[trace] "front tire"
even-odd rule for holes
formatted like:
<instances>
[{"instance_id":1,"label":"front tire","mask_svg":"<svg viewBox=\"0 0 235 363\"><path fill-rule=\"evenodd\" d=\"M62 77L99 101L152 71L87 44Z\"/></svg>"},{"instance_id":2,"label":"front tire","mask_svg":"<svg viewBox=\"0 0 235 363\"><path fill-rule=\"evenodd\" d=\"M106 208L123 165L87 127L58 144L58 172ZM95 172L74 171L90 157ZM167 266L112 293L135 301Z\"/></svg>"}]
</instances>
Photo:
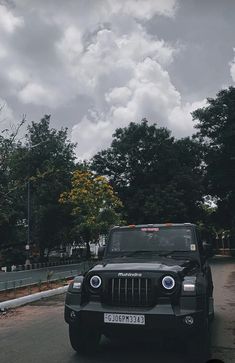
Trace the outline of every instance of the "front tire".
<instances>
[{"instance_id":1,"label":"front tire","mask_svg":"<svg viewBox=\"0 0 235 363\"><path fill-rule=\"evenodd\" d=\"M214 302L213 297L210 297L209 300L209 322L212 322L214 319Z\"/></svg>"},{"instance_id":2,"label":"front tire","mask_svg":"<svg viewBox=\"0 0 235 363\"><path fill-rule=\"evenodd\" d=\"M206 320L202 327L200 327L195 335L191 336L189 341L188 342L188 352L190 356L191 357L190 362L197 363L206 362L211 356L211 348L210 335L209 322L207 318Z\"/></svg>"},{"instance_id":3,"label":"front tire","mask_svg":"<svg viewBox=\"0 0 235 363\"><path fill-rule=\"evenodd\" d=\"M82 327L81 325L71 324L69 326L69 336L71 345L74 350L79 353L91 353L96 351L98 347L101 335L98 331L89 329L87 327L83 328Z\"/></svg>"}]
</instances>

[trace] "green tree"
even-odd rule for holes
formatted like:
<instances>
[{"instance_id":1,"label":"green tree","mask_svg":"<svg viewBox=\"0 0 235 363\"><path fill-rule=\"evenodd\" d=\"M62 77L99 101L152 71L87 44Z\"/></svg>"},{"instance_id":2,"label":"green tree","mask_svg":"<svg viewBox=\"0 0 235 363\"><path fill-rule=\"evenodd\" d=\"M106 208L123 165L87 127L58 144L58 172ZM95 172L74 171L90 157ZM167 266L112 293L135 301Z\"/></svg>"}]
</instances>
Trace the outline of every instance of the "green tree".
<instances>
[{"instance_id":1,"label":"green tree","mask_svg":"<svg viewBox=\"0 0 235 363\"><path fill-rule=\"evenodd\" d=\"M0 248L3 252L4 259L5 263L12 262L10 256L14 254L16 255L19 262L21 262L18 251L18 239L21 234L22 230L17 224L19 213L19 206L22 198L18 195L18 190L12 177L11 168L12 161L15 150L20 146L20 142L17 139L18 133L25 120L23 119L15 128L2 130L0 137Z\"/></svg>"},{"instance_id":2,"label":"green tree","mask_svg":"<svg viewBox=\"0 0 235 363\"><path fill-rule=\"evenodd\" d=\"M205 152L206 178L207 193L217 198L217 210L215 220L218 226L227 229L232 229L235 236L235 216L234 212L235 200L235 87L230 87L221 91L213 98L208 98L208 105L193 112L193 118L196 123L195 127L199 130L195 137L201 142L204 147Z\"/></svg>"},{"instance_id":3,"label":"green tree","mask_svg":"<svg viewBox=\"0 0 235 363\"><path fill-rule=\"evenodd\" d=\"M106 234L111 225L120 223L120 215L119 213L122 203L114 192L107 179L102 176L98 176L88 170L80 169L74 172L72 178L72 186L70 191L62 193L60 197L60 201L62 205L66 204L71 206L71 212L74 218L74 227L73 231L76 239L80 239L87 245L87 258L90 254L89 241L97 241L100 234Z\"/></svg>"},{"instance_id":4,"label":"green tree","mask_svg":"<svg viewBox=\"0 0 235 363\"><path fill-rule=\"evenodd\" d=\"M24 122L23 119L19 124L14 130L10 130L6 129L2 130L0 136L0 226L4 222L8 221L11 213L9 208L12 202L11 198L12 188L14 189L11 182L10 173L10 164L13 153L16 147L20 144L17 140L17 135L20 128Z\"/></svg>"},{"instance_id":5,"label":"green tree","mask_svg":"<svg viewBox=\"0 0 235 363\"><path fill-rule=\"evenodd\" d=\"M108 177L111 184L118 193L123 203L128 223L152 223L170 221L175 222L196 221L200 216L201 211L200 204L202 202L203 190L202 182L203 176L203 172L201 162L201 150L200 143L189 138L179 140L175 140L168 129L159 127L155 125L148 125L147 120L143 120L140 124L130 123L128 127L117 129L113 136L111 147L96 154L93 158L90 167L98 173Z\"/></svg>"},{"instance_id":6,"label":"green tree","mask_svg":"<svg viewBox=\"0 0 235 363\"><path fill-rule=\"evenodd\" d=\"M36 246L40 251L41 258L43 256L45 248L51 249L63 242L68 242L71 218L67 207L62 205L58 202L60 194L70 188L71 178L71 174L75 167L74 145L67 139L67 129L56 130L50 127L50 116L45 116L39 123L33 122L29 125L26 136L26 144L17 148L12 158L11 171L12 169L12 178L18 186L19 194L23 195L24 201L21 210L24 220L28 221L28 209L27 205L29 200L29 222L30 242L31 246ZM27 240L25 232L25 244Z\"/></svg>"}]
</instances>

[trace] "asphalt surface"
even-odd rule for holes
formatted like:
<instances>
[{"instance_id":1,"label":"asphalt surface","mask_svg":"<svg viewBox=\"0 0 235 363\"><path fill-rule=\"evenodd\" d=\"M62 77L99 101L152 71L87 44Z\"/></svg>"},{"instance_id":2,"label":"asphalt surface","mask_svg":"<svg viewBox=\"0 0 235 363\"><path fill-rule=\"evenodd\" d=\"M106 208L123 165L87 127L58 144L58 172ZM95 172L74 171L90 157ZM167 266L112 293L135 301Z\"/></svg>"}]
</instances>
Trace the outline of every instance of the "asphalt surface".
<instances>
[{"instance_id":1,"label":"asphalt surface","mask_svg":"<svg viewBox=\"0 0 235 363\"><path fill-rule=\"evenodd\" d=\"M149 363L177 363L190 362L185 354L185 347L178 348L174 346L174 342L165 342L165 346L161 347L155 344L122 342L112 342L104 338L102 340L99 351L96 355L87 357L81 356L74 352L70 346L68 338L68 328L63 319L63 313L64 295L46 300L34 303L30 305L13 310L5 315L0 315L0 340L1 344L0 355L0 363L7 363L108 363L123 363L125 362L136 363L144 362ZM217 358L226 363L235 363L235 261L228 258L220 258L212 261L212 268L215 287L214 297L215 299L215 319L212 326L212 340L213 358Z\"/></svg>"},{"instance_id":2,"label":"asphalt surface","mask_svg":"<svg viewBox=\"0 0 235 363\"><path fill-rule=\"evenodd\" d=\"M51 279L58 279L71 276L74 276L80 272L84 269L86 262L75 264L69 265L55 266L47 267L39 269L22 271L12 272L0 272L0 291L7 288L11 288L25 285L40 282L47 281L47 277L49 272L51 273Z\"/></svg>"}]
</instances>

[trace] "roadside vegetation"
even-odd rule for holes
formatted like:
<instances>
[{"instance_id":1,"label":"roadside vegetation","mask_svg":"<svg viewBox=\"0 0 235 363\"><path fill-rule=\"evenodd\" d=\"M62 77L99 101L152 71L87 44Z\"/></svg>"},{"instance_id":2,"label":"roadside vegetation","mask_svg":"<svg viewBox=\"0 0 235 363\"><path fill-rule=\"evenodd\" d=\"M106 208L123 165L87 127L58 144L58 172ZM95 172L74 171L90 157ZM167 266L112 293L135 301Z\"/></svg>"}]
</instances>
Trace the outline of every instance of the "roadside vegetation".
<instances>
[{"instance_id":1,"label":"roadside vegetation","mask_svg":"<svg viewBox=\"0 0 235 363\"><path fill-rule=\"evenodd\" d=\"M45 259L45 251L49 252L60 245L83 244L87 246L87 257L89 257L89 242L97 242L100 234L104 235L113 224L128 223L193 222L199 224L206 237L215 243L220 238L229 240L229 244L234 244L235 230L235 87L230 87L219 92L215 98L209 98L206 107L194 111L192 115L195 126L195 135L179 139L173 137L171 130L150 123L145 119L138 123L131 122L127 127L116 129L110 147L97 153L91 160L77 162L75 156L75 145L68 138L68 129L55 130L50 124L50 116L46 115L38 122L32 122L23 137L18 136L26 120L21 121L15 131L1 130L0 138L0 264L24 264L26 256L25 246L30 242L30 254L40 260Z\"/></svg>"}]
</instances>

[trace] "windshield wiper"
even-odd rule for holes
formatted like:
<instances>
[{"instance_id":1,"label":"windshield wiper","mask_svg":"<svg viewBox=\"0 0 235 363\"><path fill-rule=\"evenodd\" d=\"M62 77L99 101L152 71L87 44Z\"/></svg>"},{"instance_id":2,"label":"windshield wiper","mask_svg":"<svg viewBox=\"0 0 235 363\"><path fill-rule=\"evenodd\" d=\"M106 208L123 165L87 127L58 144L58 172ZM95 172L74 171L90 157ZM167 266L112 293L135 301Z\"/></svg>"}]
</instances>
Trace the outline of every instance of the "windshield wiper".
<instances>
[{"instance_id":1,"label":"windshield wiper","mask_svg":"<svg viewBox=\"0 0 235 363\"><path fill-rule=\"evenodd\" d=\"M180 253L188 253L191 251L187 251L183 250L182 251L178 250L171 250L173 251L168 251L159 253L159 257L160 256L166 257L176 253L182 254ZM180 258L180 255L179 256Z\"/></svg>"},{"instance_id":2,"label":"windshield wiper","mask_svg":"<svg viewBox=\"0 0 235 363\"><path fill-rule=\"evenodd\" d=\"M146 253L151 254L158 254L158 251L146 250L135 250L137 251L128 252L128 251L125 253L123 253L117 256L118 257L129 257L137 255L146 254Z\"/></svg>"}]
</instances>

